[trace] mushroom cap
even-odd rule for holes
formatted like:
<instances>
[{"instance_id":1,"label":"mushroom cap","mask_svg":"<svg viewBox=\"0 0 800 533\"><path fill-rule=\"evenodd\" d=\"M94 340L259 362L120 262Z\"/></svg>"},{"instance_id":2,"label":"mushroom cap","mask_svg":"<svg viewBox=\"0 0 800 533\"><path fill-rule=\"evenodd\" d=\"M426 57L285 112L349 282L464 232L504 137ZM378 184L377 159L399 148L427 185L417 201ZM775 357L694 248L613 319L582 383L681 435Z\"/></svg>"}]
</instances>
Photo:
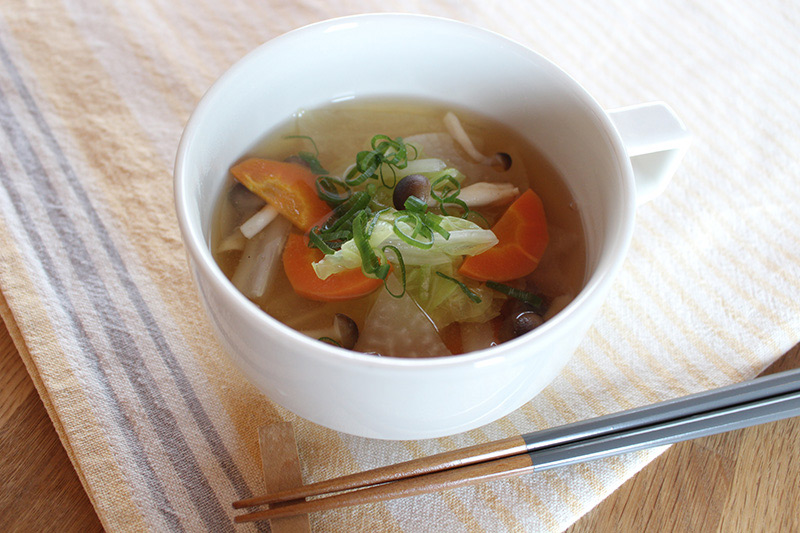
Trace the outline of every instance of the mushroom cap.
<instances>
[{"instance_id":1,"label":"mushroom cap","mask_svg":"<svg viewBox=\"0 0 800 533\"><path fill-rule=\"evenodd\" d=\"M515 336L520 336L532 330L541 325L544 321L542 316L532 311L524 311L515 315L512 320L512 326Z\"/></svg>"},{"instance_id":2,"label":"mushroom cap","mask_svg":"<svg viewBox=\"0 0 800 533\"><path fill-rule=\"evenodd\" d=\"M495 170L499 172L504 172L510 169L512 164L512 160L511 156L507 153L503 152L498 152L490 158L490 166Z\"/></svg>"},{"instance_id":3,"label":"mushroom cap","mask_svg":"<svg viewBox=\"0 0 800 533\"><path fill-rule=\"evenodd\" d=\"M347 315L340 313L335 313L333 324L334 331L342 347L348 349L353 349L359 337L359 332L357 324Z\"/></svg>"},{"instance_id":4,"label":"mushroom cap","mask_svg":"<svg viewBox=\"0 0 800 533\"><path fill-rule=\"evenodd\" d=\"M405 202L410 196L414 196L423 202L426 203L430 195L430 183L427 177L421 174L411 174L404 177L396 184L393 194L393 205L398 211L405 209Z\"/></svg>"}]
</instances>

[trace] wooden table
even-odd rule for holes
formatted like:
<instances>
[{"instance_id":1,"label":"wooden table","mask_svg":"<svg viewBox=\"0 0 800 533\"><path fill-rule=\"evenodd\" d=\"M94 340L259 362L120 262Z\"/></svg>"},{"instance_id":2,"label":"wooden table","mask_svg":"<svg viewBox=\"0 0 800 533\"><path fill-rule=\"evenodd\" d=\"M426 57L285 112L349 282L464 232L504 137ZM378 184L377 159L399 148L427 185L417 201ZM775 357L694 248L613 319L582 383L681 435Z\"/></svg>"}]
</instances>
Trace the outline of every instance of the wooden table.
<instances>
[{"instance_id":1,"label":"wooden table","mask_svg":"<svg viewBox=\"0 0 800 533\"><path fill-rule=\"evenodd\" d=\"M569 529L569 533L620 531L752 532L759 531L800 532L800 418L796 418L676 445L647 467ZM75 473L4 325L0 322L0 531L58 531L62 533L102 531L102 527ZM769 370L777 371L800 367L800 348L798 344Z\"/></svg>"}]
</instances>

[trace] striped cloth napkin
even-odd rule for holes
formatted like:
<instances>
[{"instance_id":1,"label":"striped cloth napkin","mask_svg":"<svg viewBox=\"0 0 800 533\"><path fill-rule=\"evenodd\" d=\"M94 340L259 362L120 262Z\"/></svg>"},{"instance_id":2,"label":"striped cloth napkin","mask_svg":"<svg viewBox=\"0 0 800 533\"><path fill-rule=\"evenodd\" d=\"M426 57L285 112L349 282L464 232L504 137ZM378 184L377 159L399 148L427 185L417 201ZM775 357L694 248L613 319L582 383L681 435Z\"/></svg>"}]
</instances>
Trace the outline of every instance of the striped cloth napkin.
<instances>
[{"instance_id":1,"label":"striped cloth napkin","mask_svg":"<svg viewBox=\"0 0 800 533\"><path fill-rule=\"evenodd\" d=\"M280 2L276 0L2 1L0 15L0 308L67 450L105 527L111 531L233 531L231 502L261 491L257 427L285 419L295 425L305 482L577 420L751 378L800 340L800 35L800 4L786 1L659 1L433 1L392 4L354 0ZM174 215L171 170L180 133L194 105L217 76L256 45L298 26L333 16L397 8L466 21L502 33L535 49L565 68L608 108L660 99L674 107L696 139L667 192L639 210L634 241L625 268L592 330L560 378L529 404L496 423L454 437L412 442L383 442L339 434L298 418L264 398L235 370L214 339L192 285ZM444 493L312 515L312 526L319 531L427 531L432 523L438 531L558 531L564 529L658 454L650 451ZM265 529L265 524L236 527Z\"/></svg>"}]
</instances>

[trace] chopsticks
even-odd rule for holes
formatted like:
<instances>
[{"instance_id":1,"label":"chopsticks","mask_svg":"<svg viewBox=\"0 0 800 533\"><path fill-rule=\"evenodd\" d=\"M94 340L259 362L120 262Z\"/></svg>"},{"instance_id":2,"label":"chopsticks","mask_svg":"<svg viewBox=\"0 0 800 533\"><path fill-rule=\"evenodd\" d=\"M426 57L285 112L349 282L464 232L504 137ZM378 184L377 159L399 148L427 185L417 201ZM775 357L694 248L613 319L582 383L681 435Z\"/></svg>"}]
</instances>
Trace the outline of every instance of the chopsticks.
<instances>
[{"instance_id":1,"label":"chopsticks","mask_svg":"<svg viewBox=\"0 0 800 533\"><path fill-rule=\"evenodd\" d=\"M245 499L234 503L235 508L281 503L271 508L234 517L237 523L319 511L439 491L571 464L692 439L800 415L800 368L746 382L605 416L431 456L303 486L296 489ZM341 494L304 500L309 497L335 493Z\"/></svg>"}]
</instances>

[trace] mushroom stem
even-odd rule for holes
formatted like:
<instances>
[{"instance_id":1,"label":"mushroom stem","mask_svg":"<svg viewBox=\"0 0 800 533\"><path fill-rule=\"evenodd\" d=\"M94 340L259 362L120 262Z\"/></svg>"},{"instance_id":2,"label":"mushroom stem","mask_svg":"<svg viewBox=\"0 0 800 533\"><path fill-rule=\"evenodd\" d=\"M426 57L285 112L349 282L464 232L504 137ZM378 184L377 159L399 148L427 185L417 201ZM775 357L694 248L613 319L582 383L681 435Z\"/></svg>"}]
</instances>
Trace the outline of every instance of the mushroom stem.
<instances>
[{"instance_id":1,"label":"mushroom stem","mask_svg":"<svg viewBox=\"0 0 800 533\"><path fill-rule=\"evenodd\" d=\"M332 324L325 328L320 328L312 330L302 330L301 333L320 340L331 339L337 343L342 347L348 349L353 349L358 339L359 332L356 323L349 317L341 313L337 313L334 317Z\"/></svg>"},{"instance_id":2,"label":"mushroom stem","mask_svg":"<svg viewBox=\"0 0 800 533\"><path fill-rule=\"evenodd\" d=\"M262 230L271 222L275 219L278 214L277 210L267 203L265 206L241 225L239 229L244 236L249 239L251 238Z\"/></svg>"},{"instance_id":3,"label":"mushroom stem","mask_svg":"<svg viewBox=\"0 0 800 533\"><path fill-rule=\"evenodd\" d=\"M474 145L457 116L453 113L448 111L444 118L444 123L448 132L457 144L461 146L466 153L476 162L485 165L490 166L500 173L506 171L511 167L512 161L510 155L504 152L498 152L490 156L483 155Z\"/></svg>"},{"instance_id":4,"label":"mushroom stem","mask_svg":"<svg viewBox=\"0 0 800 533\"><path fill-rule=\"evenodd\" d=\"M448 110L444 118L444 123L447 130L453 138L464 150L471 158L480 163L487 163L489 159L476 149L457 116Z\"/></svg>"},{"instance_id":5,"label":"mushroom stem","mask_svg":"<svg viewBox=\"0 0 800 533\"><path fill-rule=\"evenodd\" d=\"M470 207L477 207L504 202L502 203L510 202L519 196L519 189L515 186L509 183L497 183L479 182L462 188L458 197Z\"/></svg>"},{"instance_id":6,"label":"mushroom stem","mask_svg":"<svg viewBox=\"0 0 800 533\"><path fill-rule=\"evenodd\" d=\"M468 207L478 207L501 203L509 203L519 196L519 189L515 186L509 183L499 183L479 182L462 188L458 196L459 199L465 202ZM437 203L435 198L429 198L427 202L429 206L435 206Z\"/></svg>"}]
</instances>

